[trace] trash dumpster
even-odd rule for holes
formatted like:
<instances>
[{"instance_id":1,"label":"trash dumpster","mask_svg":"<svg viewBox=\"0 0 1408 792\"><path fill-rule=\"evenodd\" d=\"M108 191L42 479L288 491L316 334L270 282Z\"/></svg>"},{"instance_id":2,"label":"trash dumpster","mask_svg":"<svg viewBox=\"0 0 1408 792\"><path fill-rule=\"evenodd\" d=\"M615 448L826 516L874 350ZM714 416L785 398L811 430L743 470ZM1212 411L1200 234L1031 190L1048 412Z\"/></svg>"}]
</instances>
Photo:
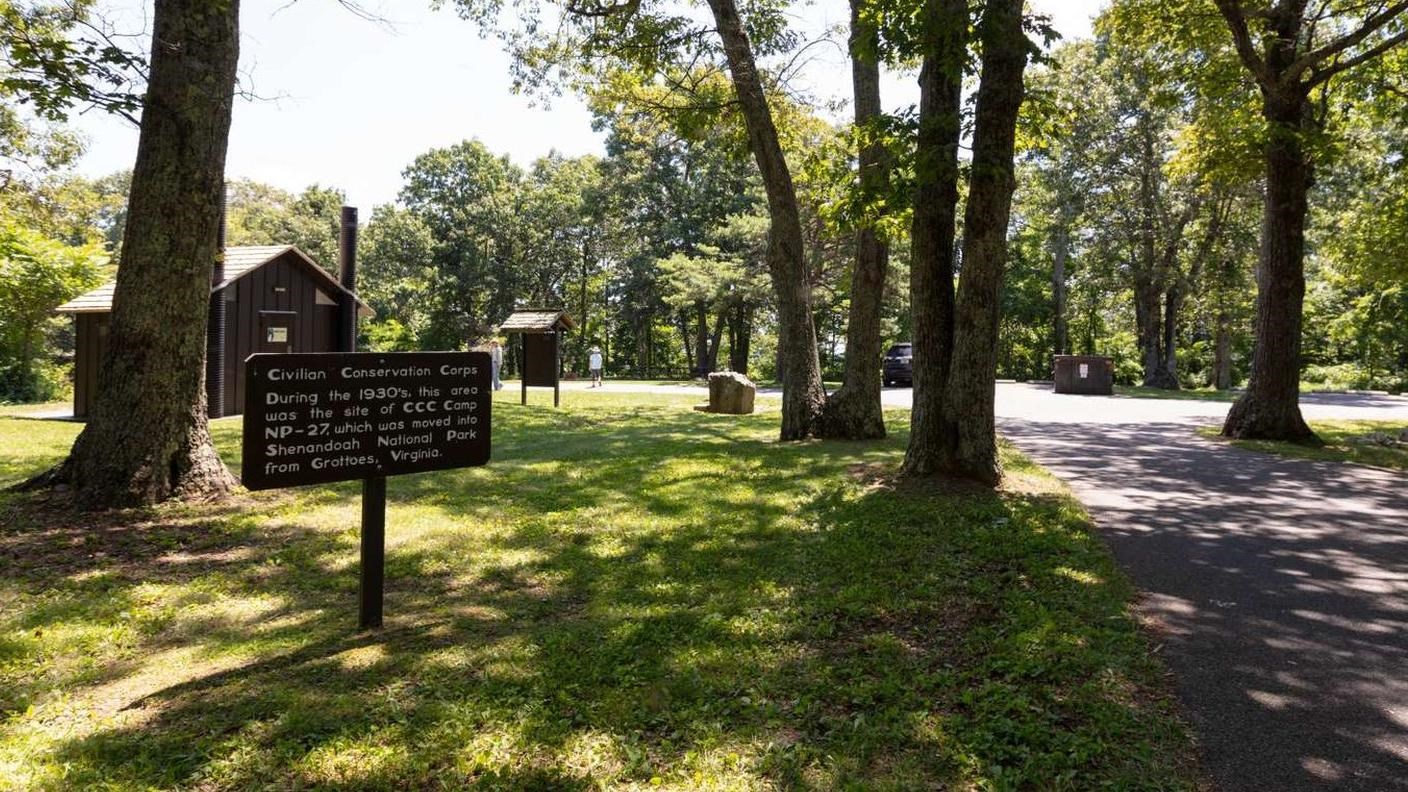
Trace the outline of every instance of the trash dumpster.
<instances>
[{"instance_id":1,"label":"trash dumpster","mask_svg":"<svg viewBox=\"0 0 1408 792\"><path fill-rule=\"evenodd\" d=\"M1112 358L1097 356L1071 355L1059 355L1055 357L1054 374L1054 389L1055 393L1094 395L1113 395L1114 364Z\"/></svg>"}]
</instances>

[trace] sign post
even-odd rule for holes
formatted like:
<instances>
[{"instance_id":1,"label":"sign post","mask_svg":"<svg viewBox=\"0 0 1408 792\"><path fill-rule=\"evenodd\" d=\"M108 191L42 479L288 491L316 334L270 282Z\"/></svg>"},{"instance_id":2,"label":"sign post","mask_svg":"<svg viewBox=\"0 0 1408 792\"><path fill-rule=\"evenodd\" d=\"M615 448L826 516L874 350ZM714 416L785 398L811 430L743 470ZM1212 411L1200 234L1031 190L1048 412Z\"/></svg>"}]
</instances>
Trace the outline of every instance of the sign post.
<instances>
[{"instance_id":1,"label":"sign post","mask_svg":"<svg viewBox=\"0 0 1408 792\"><path fill-rule=\"evenodd\" d=\"M359 628L366 629L381 627L383 619L385 547L386 477L376 476L363 479L362 512L362 525L360 541L359 604Z\"/></svg>"},{"instance_id":2,"label":"sign post","mask_svg":"<svg viewBox=\"0 0 1408 792\"><path fill-rule=\"evenodd\" d=\"M247 358L241 480L250 491L359 479L363 480L359 624L363 629L381 626L383 610L386 476L482 465L489 462L492 390L488 352L417 352L413 353L340 353L256 354Z\"/></svg>"}]
</instances>

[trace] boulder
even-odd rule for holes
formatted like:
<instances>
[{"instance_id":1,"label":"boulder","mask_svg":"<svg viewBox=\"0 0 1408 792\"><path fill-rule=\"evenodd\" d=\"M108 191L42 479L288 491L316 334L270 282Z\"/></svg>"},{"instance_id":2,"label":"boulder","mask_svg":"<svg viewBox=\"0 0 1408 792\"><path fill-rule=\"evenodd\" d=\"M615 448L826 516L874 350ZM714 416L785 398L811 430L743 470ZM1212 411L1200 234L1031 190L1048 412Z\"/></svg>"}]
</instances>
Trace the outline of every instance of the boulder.
<instances>
[{"instance_id":1,"label":"boulder","mask_svg":"<svg viewBox=\"0 0 1408 792\"><path fill-rule=\"evenodd\" d=\"M734 372L715 372L708 375L709 395L709 404L696 407L696 410L715 413L740 415L753 413L756 393L756 385L744 375Z\"/></svg>"},{"instance_id":2,"label":"boulder","mask_svg":"<svg viewBox=\"0 0 1408 792\"><path fill-rule=\"evenodd\" d=\"M1391 448L1398 446L1398 441L1394 438L1387 434L1382 432L1373 432L1356 438L1352 441L1365 445L1372 445Z\"/></svg>"}]
</instances>

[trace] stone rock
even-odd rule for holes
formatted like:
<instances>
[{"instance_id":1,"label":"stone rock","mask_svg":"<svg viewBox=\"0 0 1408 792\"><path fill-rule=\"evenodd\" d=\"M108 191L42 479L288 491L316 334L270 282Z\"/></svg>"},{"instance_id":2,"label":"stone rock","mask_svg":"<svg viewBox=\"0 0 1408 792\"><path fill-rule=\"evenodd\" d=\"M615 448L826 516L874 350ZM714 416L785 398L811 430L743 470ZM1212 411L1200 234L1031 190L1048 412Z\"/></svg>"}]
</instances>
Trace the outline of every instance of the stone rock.
<instances>
[{"instance_id":1,"label":"stone rock","mask_svg":"<svg viewBox=\"0 0 1408 792\"><path fill-rule=\"evenodd\" d=\"M1404 428L1406 429L1401 430L1398 436L1398 442L1408 444L1408 428Z\"/></svg>"},{"instance_id":2,"label":"stone rock","mask_svg":"<svg viewBox=\"0 0 1408 792\"><path fill-rule=\"evenodd\" d=\"M1392 448L1398 446L1398 441L1394 438L1383 432L1372 432L1354 439L1361 444Z\"/></svg>"},{"instance_id":3,"label":"stone rock","mask_svg":"<svg viewBox=\"0 0 1408 792\"><path fill-rule=\"evenodd\" d=\"M744 375L734 372L715 372L708 375L709 395L709 405L696 406L696 410L715 413L740 415L753 413L756 393L756 385Z\"/></svg>"}]
</instances>

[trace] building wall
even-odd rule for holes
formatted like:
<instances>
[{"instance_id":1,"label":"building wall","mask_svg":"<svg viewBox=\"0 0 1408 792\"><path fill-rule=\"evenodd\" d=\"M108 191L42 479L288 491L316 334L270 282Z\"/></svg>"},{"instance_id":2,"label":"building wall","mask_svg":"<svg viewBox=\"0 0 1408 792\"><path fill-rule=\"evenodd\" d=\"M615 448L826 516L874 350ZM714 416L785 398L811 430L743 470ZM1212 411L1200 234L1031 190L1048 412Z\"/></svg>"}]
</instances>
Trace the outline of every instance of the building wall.
<instances>
[{"instance_id":1,"label":"building wall","mask_svg":"<svg viewBox=\"0 0 1408 792\"><path fill-rule=\"evenodd\" d=\"M106 351L110 314L106 312L75 314L74 417L85 417L90 411L97 388L98 365Z\"/></svg>"},{"instance_id":2,"label":"building wall","mask_svg":"<svg viewBox=\"0 0 1408 792\"><path fill-rule=\"evenodd\" d=\"M298 314L293 326L293 352L321 352L336 351L338 309L336 305L318 305L317 295L320 290L328 300L337 301L338 293L314 274L310 274L293 253L285 255L246 275L226 289L227 307L225 382L226 416L242 413L244 409L244 360L259 350L259 315L261 311L292 311Z\"/></svg>"},{"instance_id":3,"label":"building wall","mask_svg":"<svg viewBox=\"0 0 1408 792\"><path fill-rule=\"evenodd\" d=\"M293 254L286 254L239 279L226 290L225 415L241 414L244 407L244 360L259 349L259 317L261 311L289 311L297 314L293 325L293 352L336 352L338 306L319 304L318 293L334 303L340 293L317 276L308 272L306 265ZM110 312L76 314L74 411L77 418L87 416L96 396L98 367L107 348L107 333Z\"/></svg>"}]
</instances>

